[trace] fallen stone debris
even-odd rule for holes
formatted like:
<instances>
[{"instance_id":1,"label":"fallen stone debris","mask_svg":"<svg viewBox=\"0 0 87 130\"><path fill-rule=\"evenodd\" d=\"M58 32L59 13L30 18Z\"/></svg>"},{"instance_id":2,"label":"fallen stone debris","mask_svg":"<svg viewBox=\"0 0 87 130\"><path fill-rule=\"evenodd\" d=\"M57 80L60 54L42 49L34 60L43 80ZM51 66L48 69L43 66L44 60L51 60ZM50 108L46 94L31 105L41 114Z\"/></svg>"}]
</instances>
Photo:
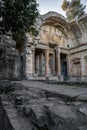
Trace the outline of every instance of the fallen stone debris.
<instances>
[{"instance_id":1,"label":"fallen stone debris","mask_svg":"<svg viewBox=\"0 0 87 130\"><path fill-rule=\"evenodd\" d=\"M73 90L71 97L68 93L67 96L63 87L62 90L63 88L63 92L61 95L61 89L59 92L57 88L53 86L54 87L54 91L51 91L52 84L51 86L50 84L50 90L48 84L48 89L45 89L45 88L47 84L45 83L43 83L44 87L45 85L44 90L42 86L37 88L37 84L40 86L40 82L31 81L26 85L24 85L21 81L20 83L16 82L1 82L0 93L0 94L4 108L10 121L10 122L15 130L87 130L87 103L84 97L83 99L82 96L83 95L78 95L78 94L82 92L76 89L77 93L78 91L77 96L73 94ZM85 95L86 94L85 92L83 96ZM83 100L80 100L81 97ZM34 87L36 84L36 88Z\"/></svg>"}]
</instances>

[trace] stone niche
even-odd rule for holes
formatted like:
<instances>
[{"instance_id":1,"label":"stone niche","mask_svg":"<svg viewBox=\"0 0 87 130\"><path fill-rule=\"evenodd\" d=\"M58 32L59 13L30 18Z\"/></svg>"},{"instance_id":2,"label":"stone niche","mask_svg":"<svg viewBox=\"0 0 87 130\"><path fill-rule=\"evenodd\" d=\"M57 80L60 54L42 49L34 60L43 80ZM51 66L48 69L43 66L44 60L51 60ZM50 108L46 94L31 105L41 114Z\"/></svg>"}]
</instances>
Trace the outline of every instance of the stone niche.
<instances>
[{"instance_id":1,"label":"stone niche","mask_svg":"<svg viewBox=\"0 0 87 130\"><path fill-rule=\"evenodd\" d=\"M19 73L18 75L18 55L19 55L17 50L15 49L16 45L15 41L12 39L12 37L4 35L4 36L1 37L0 48L0 78L3 79L7 78L5 79L9 78L18 77Z\"/></svg>"}]
</instances>

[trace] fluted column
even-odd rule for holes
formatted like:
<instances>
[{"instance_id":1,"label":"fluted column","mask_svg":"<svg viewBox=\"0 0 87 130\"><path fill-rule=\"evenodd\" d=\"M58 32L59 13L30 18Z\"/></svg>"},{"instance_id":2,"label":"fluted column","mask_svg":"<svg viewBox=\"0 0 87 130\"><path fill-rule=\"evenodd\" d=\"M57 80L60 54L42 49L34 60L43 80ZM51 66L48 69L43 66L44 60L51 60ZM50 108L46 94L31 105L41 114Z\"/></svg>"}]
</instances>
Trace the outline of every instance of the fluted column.
<instances>
[{"instance_id":1,"label":"fluted column","mask_svg":"<svg viewBox=\"0 0 87 130\"><path fill-rule=\"evenodd\" d=\"M55 53L53 53L53 77L55 74Z\"/></svg>"},{"instance_id":2,"label":"fluted column","mask_svg":"<svg viewBox=\"0 0 87 130\"><path fill-rule=\"evenodd\" d=\"M46 59L46 77L49 77L49 51L47 49L45 53Z\"/></svg>"},{"instance_id":3,"label":"fluted column","mask_svg":"<svg viewBox=\"0 0 87 130\"><path fill-rule=\"evenodd\" d=\"M59 80L60 80L61 72L61 68L60 63L61 65L60 60L60 48L58 46L57 51L57 71Z\"/></svg>"}]
</instances>

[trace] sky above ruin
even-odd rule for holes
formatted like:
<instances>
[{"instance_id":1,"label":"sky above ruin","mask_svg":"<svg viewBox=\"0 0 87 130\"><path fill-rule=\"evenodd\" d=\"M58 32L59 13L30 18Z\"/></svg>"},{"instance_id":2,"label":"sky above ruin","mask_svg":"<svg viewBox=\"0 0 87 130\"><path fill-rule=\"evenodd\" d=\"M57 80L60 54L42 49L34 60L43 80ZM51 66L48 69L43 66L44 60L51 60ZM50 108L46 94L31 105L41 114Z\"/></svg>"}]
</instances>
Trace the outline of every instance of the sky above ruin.
<instances>
[{"instance_id":1,"label":"sky above ruin","mask_svg":"<svg viewBox=\"0 0 87 130\"><path fill-rule=\"evenodd\" d=\"M39 3L39 10L40 14L44 14L48 12L49 11L54 11L59 13L65 16L65 12L63 11L61 7L63 0L37 0L37 3ZM87 0L81 0L81 4L82 2L85 6L86 4L86 9L85 10L87 14Z\"/></svg>"}]
</instances>

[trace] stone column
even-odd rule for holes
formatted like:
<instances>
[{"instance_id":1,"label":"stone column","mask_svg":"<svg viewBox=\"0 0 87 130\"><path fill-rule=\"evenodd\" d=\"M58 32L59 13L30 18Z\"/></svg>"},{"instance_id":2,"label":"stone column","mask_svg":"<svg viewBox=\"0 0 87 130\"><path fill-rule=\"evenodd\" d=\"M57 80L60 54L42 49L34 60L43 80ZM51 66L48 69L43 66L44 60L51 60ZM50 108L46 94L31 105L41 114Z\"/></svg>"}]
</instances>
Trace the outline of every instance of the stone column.
<instances>
[{"instance_id":1,"label":"stone column","mask_svg":"<svg viewBox=\"0 0 87 130\"><path fill-rule=\"evenodd\" d=\"M58 78L60 82L61 73L60 60L60 48L58 46L57 51L57 68Z\"/></svg>"},{"instance_id":2,"label":"stone column","mask_svg":"<svg viewBox=\"0 0 87 130\"><path fill-rule=\"evenodd\" d=\"M53 53L53 77L55 74L55 53Z\"/></svg>"},{"instance_id":3,"label":"stone column","mask_svg":"<svg viewBox=\"0 0 87 130\"><path fill-rule=\"evenodd\" d=\"M15 63L14 70L15 68L14 72L15 70L14 75L15 77L19 77L19 62L20 58L19 60L19 54L17 50L16 52L15 59Z\"/></svg>"},{"instance_id":4,"label":"stone column","mask_svg":"<svg viewBox=\"0 0 87 130\"><path fill-rule=\"evenodd\" d=\"M49 76L49 51L47 49L45 54L46 58L46 77L48 80Z\"/></svg>"},{"instance_id":5,"label":"stone column","mask_svg":"<svg viewBox=\"0 0 87 130\"><path fill-rule=\"evenodd\" d=\"M43 53L42 51L41 57L41 61L42 73L42 77L43 75Z\"/></svg>"},{"instance_id":6,"label":"stone column","mask_svg":"<svg viewBox=\"0 0 87 130\"><path fill-rule=\"evenodd\" d=\"M36 67L35 65L36 69L36 76L40 75L39 74L39 55L37 55L36 58Z\"/></svg>"},{"instance_id":7,"label":"stone column","mask_svg":"<svg viewBox=\"0 0 87 130\"><path fill-rule=\"evenodd\" d=\"M67 55L67 73L69 78L70 76L70 69L71 71L70 64L70 55Z\"/></svg>"},{"instance_id":8,"label":"stone column","mask_svg":"<svg viewBox=\"0 0 87 130\"><path fill-rule=\"evenodd\" d=\"M28 79L32 79L34 74L34 54L31 48L32 47L27 47L25 51L26 51L26 76Z\"/></svg>"},{"instance_id":9,"label":"stone column","mask_svg":"<svg viewBox=\"0 0 87 130\"><path fill-rule=\"evenodd\" d=\"M81 80L85 81L84 80L85 76L85 60L83 55L82 54L81 61Z\"/></svg>"},{"instance_id":10,"label":"stone column","mask_svg":"<svg viewBox=\"0 0 87 130\"><path fill-rule=\"evenodd\" d=\"M15 64L14 68L15 66L14 72L15 70L14 75L16 77L18 77L19 73L18 75L18 62L19 61L15 60Z\"/></svg>"},{"instance_id":11,"label":"stone column","mask_svg":"<svg viewBox=\"0 0 87 130\"><path fill-rule=\"evenodd\" d=\"M33 76L35 77L36 76L35 71L35 57L36 59L35 54L35 46L32 46L32 68Z\"/></svg>"}]
</instances>

